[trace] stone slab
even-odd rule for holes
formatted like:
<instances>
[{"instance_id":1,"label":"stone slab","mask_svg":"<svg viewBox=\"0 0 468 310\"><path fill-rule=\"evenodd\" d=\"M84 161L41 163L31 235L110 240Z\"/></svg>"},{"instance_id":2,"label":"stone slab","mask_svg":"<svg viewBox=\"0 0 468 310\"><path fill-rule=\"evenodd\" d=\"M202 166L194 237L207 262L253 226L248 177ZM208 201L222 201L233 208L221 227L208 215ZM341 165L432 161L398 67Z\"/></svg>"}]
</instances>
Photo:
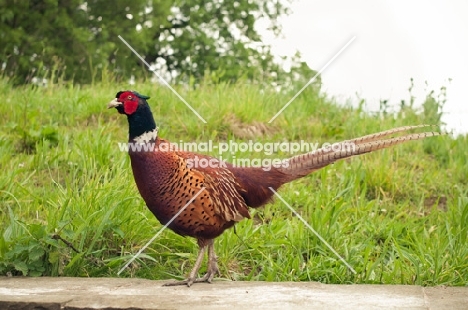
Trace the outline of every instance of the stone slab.
<instances>
[{"instance_id":1,"label":"stone slab","mask_svg":"<svg viewBox=\"0 0 468 310\"><path fill-rule=\"evenodd\" d=\"M140 279L105 278L54 278L0 277L0 309L188 309L312 309L468 309L468 287L428 287L397 285L334 285L311 282L236 282L218 280L211 284L199 283L189 288L185 286L167 287L161 286L168 281L156 281Z\"/></svg>"}]
</instances>

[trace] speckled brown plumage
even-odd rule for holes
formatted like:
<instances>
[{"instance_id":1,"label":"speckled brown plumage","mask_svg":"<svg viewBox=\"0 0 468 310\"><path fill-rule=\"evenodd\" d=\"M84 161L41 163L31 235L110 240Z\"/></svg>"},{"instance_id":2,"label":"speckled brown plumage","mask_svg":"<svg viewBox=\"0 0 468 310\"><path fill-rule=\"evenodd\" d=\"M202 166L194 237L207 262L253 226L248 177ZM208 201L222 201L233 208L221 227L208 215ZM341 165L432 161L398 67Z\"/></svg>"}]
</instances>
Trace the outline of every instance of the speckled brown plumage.
<instances>
[{"instance_id":1,"label":"speckled brown plumage","mask_svg":"<svg viewBox=\"0 0 468 310\"><path fill-rule=\"evenodd\" d=\"M351 143L355 145L354 150L347 147L323 149L293 157L287 160L288 166L266 170L259 167L235 167L229 164L205 168L192 166L188 163L197 157L199 159L216 160L211 157L177 150L167 151L169 142L158 137L157 130L152 114L146 101L147 97L131 91L119 92L109 106L117 109L122 114L126 114L129 122L129 143L155 146L151 150L143 151L129 150L134 178L139 191L150 210L162 224L167 224L179 211L184 210L167 226L179 235L197 238L200 249L195 265L186 280L168 284L172 285L185 284L190 285L196 282L211 281L218 272L213 240L237 222L245 218L250 218L248 207L257 208L269 202L274 195L270 188L277 190L281 185L301 177L341 159L374 151L412 140L417 140L439 134L431 132L404 135L399 137L387 138L392 135L425 126L406 126L342 142L340 146ZM205 249L208 249L208 269L205 277L197 278L197 273L203 260ZM199 195L184 209L183 208L195 195Z\"/></svg>"},{"instance_id":2,"label":"speckled brown plumage","mask_svg":"<svg viewBox=\"0 0 468 310\"><path fill-rule=\"evenodd\" d=\"M141 152L129 152L136 183L141 194L149 208L162 224L166 224L193 196L203 188L205 189L168 227L180 235L193 237L199 239L213 239L236 222L249 216L247 205L240 194L243 190L229 170L225 169L221 170L194 168L187 168L187 160L192 155L184 152L173 152L159 151L157 147L154 152L149 153ZM162 140L158 138L156 143L158 147Z\"/></svg>"}]
</instances>

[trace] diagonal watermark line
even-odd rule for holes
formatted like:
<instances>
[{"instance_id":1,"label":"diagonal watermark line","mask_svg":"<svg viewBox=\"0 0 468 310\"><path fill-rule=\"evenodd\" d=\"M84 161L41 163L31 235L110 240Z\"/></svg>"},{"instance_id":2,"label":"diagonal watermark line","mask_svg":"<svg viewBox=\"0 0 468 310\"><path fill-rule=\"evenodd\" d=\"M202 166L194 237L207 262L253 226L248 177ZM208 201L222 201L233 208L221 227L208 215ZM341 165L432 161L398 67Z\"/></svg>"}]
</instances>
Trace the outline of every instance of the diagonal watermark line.
<instances>
[{"instance_id":1,"label":"diagonal watermark line","mask_svg":"<svg viewBox=\"0 0 468 310\"><path fill-rule=\"evenodd\" d=\"M274 120L292 103L310 84L314 82L319 75L341 54L351 43L355 40L356 36L353 36L332 58L316 73L314 77L299 90L283 107L280 111L279 111L270 119L268 123L270 123Z\"/></svg>"},{"instance_id":2,"label":"diagonal watermark line","mask_svg":"<svg viewBox=\"0 0 468 310\"><path fill-rule=\"evenodd\" d=\"M176 90L172 87L153 69L151 69L151 67L141 55L125 40L119 35L118 36L118 37L135 55L147 66L149 70L155 74L179 99L205 124L207 123L205 119L183 98Z\"/></svg>"},{"instance_id":3,"label":"diagonal watermark line","mask_svg":"<svg viewBox=\"0 0 468 310\"><path fill-rule=\"evenodd\" d=\"M337 253L326 240L322 237L304 220L285 200L271 187L268 188L287 206L306 226L308 228L329 248L354 274L358 273L348 264L344 258Z\"/></svg>"},{"instance_id":4,"label":"diagonal watermark line","mask_svg":"<svg viewBox=\"0 0 468 310\"><path fill-rule=\"evenodd\" d=\"M146 248L163 232L190 204L205 190L205 187L202 187L180 210L155 234L134 256L117 272L117 276L118 275L130 265Z\"/></svg>"}]
</instances>

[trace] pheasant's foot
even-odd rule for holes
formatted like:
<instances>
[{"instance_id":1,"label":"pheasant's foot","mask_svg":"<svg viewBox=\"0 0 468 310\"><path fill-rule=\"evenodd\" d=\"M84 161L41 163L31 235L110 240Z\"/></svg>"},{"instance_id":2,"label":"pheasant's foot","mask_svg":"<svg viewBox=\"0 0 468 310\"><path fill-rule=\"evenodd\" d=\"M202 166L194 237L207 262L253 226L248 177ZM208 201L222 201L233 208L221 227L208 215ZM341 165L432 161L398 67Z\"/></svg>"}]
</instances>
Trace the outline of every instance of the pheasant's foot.
<instances>
[{"instance_id":1,"label":"pheasant's foot","mask_svg":"<svg viewBox=\"0 0 468 310\"><path fill-rule=\"evenodd\" d=\"M190 277L184 280L180 281L170 282L163 285L164 286L173 286L186 285L189 287L194 283L201 283L205 282L208 283L212 283L212 281L217 274L219 274L219 270L216 261L214 261L214 264L210 262L207 273L202 277L200 278Z\"/></svg>"},{"instance_id":2,"label":"pheasant's foot","mask_svg":"<svg viewBox=\"0 0 468 310\"><path fill-rule=\"evenodd\" d=\"M194 283L200 283L204 282L211 283L215 276L220 273L217 262L217 257L214 250L214 242L212 239L200 244L200 250L195 264L187 279L180 281L172 282L164 284L163 286L171 286L186 285L189 287ZM200 278L195 278L202 262L205 250L208 246L208 265L207 272L204 276Z\"/></svg>"},{"instance_id":3,"label":"pheasant's foot","mask_svg":"<svg viewBox=\"0 0 468 310\"><path fill-rule=\"evenodd\" d=\"M172 286L187 285L189 287L194 283L195 283L197 279L193 279L187 278L187 279L180 281L171 282L163 284L163 286L168 286L166 287Z\"/></svg>"},{"instance_id":4,"label":"pheasant's foot","mask_svg":"<svg viewBox=\"0 0 468 310\"><path fill-rule=\"evenodd\" d=\"M210 265L206 274L201 278L196 279L194 283L199 283L204 282L211 283L215 276L219 274L219 270L216 261L212 265L210 261Z\"/></svg>"}]
</instances>

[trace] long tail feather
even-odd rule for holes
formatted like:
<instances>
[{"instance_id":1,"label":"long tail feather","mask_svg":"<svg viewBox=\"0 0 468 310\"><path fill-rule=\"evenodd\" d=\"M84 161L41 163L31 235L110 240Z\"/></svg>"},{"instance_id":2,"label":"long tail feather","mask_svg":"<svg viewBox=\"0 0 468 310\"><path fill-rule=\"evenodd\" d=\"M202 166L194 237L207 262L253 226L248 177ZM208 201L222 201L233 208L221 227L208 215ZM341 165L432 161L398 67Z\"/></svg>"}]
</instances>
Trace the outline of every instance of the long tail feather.
<instances>
[{"instance_id":1,"label":"long tail feather","mask_svg":"<svg viewBox=\"0 0 468 310\"><path fill-rule=\"evenodd\" d=\"M395 128L388 130L372 134L349 140L343 141L344 142L352 143L356 144L360 144L368 142L377 140L381 140L382 138L387 137L394 134L404 132L411 130L428 127L437 127L434 125L428 125L424 124L422 125L404 126Z\"/></svg>"},{"instance_id":2,"label":"long tail feather","mask_svg":"<svg viewBox=\"0 0 468 310\"><path fill-rule=\"evenodd\" d=\"M394 134L418 128L427 127L431 125L419 125L417 126L409 126L401 127L341 142L329 147L322 148L312 152L295 156L289 159L287 167L280 169L285 173L295 178L301 177L326 166L339 160L359 155L394 146L408 141L419 140L429 137L441 135L437 132L431 132L415 133L397 137L382 139L383 137L387 137Z\"/></svg>"}]
</instances>

